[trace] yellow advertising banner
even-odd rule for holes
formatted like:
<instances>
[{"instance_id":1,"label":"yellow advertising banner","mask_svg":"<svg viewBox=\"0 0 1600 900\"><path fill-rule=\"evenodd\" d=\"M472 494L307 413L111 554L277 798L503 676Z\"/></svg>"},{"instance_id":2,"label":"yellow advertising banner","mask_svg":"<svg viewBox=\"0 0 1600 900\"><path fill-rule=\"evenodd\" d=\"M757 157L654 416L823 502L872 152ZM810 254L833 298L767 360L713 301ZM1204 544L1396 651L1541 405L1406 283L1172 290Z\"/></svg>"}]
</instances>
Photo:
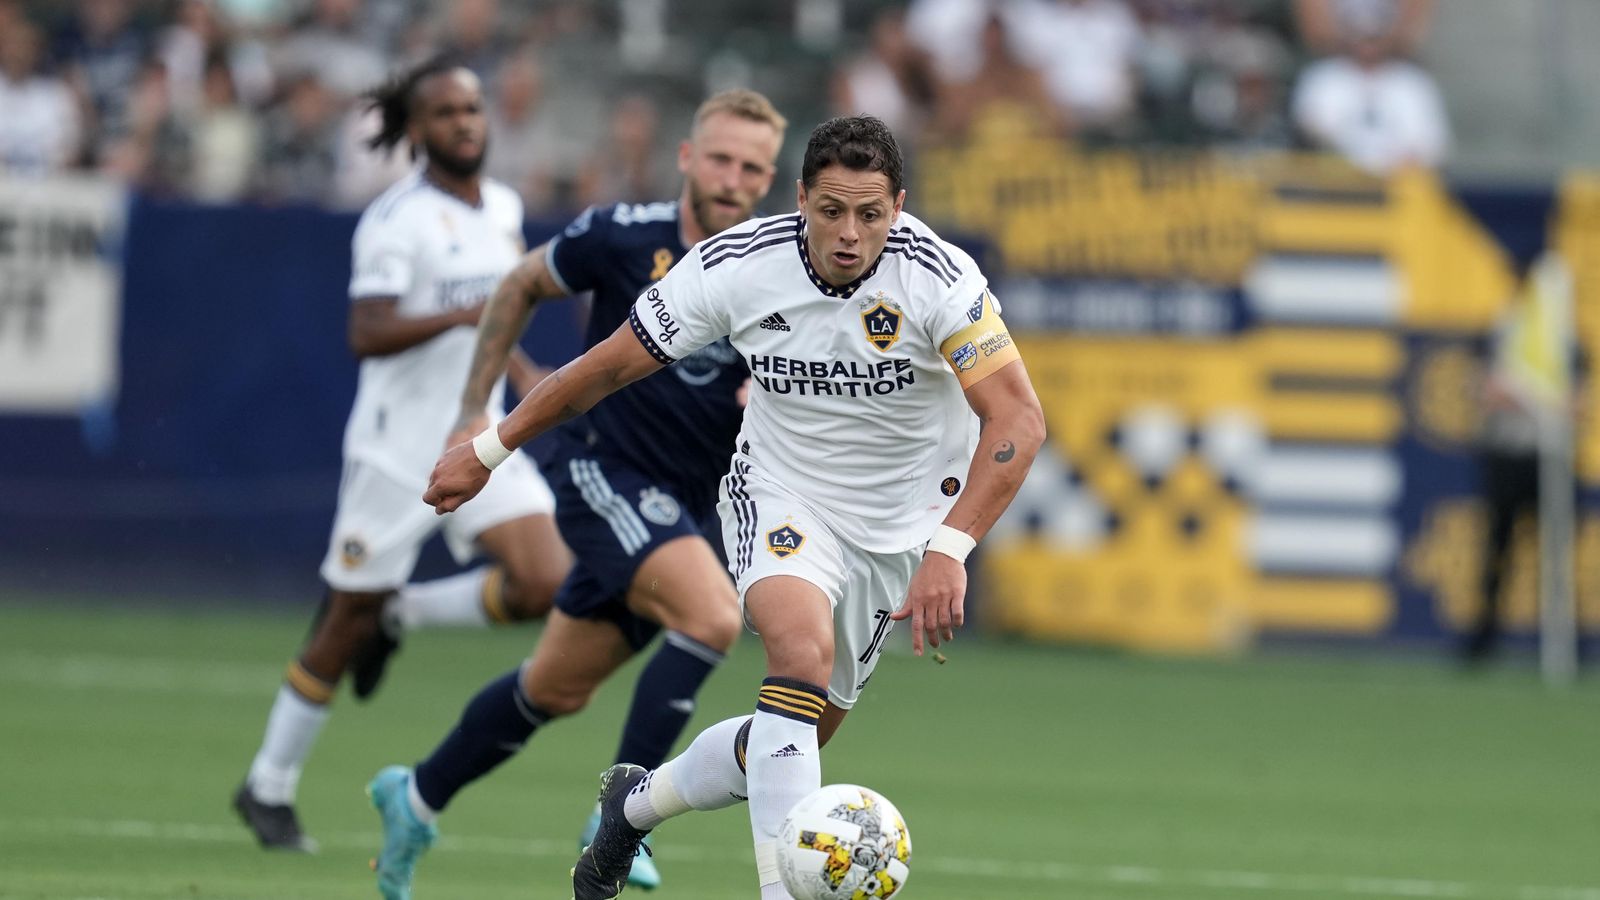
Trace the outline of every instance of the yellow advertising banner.
<instances>
[{"instance_id":1,"label":"yellow advertising banner","mask_svg":"<svg viewBox=\"0 0 1600 900\"><path fill-rule=\"evenodd\" d=\"M1041 636L1164 650L1218 650L1247 644L1262 632L1372 636L1456 629L1477 609L1481 548L1481 524L1471 452L1482 414L1473 392L1482 372L1475 341L1495 322L1520 282L1506 251L1432 174L1418 172L1380 183L1322 159L1085 151L1061 142L1011 135L923 153L915 192L919 215L981 239L1008 319L1046 410L1051 438L1023 492L984 546L982 586L986 621L998 628ZM1554 240L1573 265L1585 345L1600 337L1600 315L1580 298L1600 295L1600 182L1577 182L1567 187ZM1591 428L1582 447L1586 472L1600 472L1600 447ZM1600 520L1582 528L1584 546L1600 541ZM1585 617L1600 620L1600 603L1584 600ZM1527 610L1508 603L1514 627Z\"/></svg>"}]
</instances>

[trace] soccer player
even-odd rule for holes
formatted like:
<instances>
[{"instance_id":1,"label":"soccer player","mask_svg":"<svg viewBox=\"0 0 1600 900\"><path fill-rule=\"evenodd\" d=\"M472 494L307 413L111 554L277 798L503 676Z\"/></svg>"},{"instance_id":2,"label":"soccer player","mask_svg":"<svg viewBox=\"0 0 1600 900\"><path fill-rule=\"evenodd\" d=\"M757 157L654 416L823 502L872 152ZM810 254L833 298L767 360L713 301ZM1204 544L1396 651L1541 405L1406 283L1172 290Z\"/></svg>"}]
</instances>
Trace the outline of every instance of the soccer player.
<instances>
[{"instance_id":1,"label":"soccer player","mask_svg":"<svg viewBox=\"0 0 1600 900\"><path fill-rule=\"evenodd\" d=\"M436 817L460 790L510 757L546 722L580 711L603 680L665 629L666 635L638 680L615 761L654 768L665 760L691 717L697 692L740 633L738 601L726 569L705 535L715 533L716 488L734 450L748 370L725 339L686 354L668 375L627 387L557 430L541 463L557 494L557 526L578 559L527 663L490 682L468 703L459 722L413 773L398 765L382 771L370 786L385 826L385 844L376 864L380 889L387 898L407 897L416 858L433 842ZM697 109L689 136L678 148L683 185L676 201L589 209L551 242L530 252L497 290L480 320L478 344L454 437L465 442L485 427L484 402L538 301L593 290L587 344L598 344L626 321L639 292L665 275L695 244L746 220L771 187L786 122L765 97L750 91L729 91L712 96ZM642 888L655 887L661 878L649 856L637 856L629 880ZM599 823L597 810L582 840L586 844Z\"/></svg>"},{"instance_id":2,"label":"soccer player","mask_svg":"<svg viewBox=\"0 0 1600 900\"><path fill-rule=\"evenodd\" d=\"M349 338L352 349L362 360L357 394L344 436L344 466L330 546L320 572L330 591L301 655L290 666L272 708L261 747L234 798L235 808L265 847L309 851L316 845L303 834L293 803L303 765L327 718L338 681L379 626L380 607L397 590L419 590L443 605L520 610L523 616L542 615L571 565L555 527L551 490L524 456L508 460L509 476L464 509L442 520L417 498L438 448L451 431L482 304L522 254L522 204L512 189L480 176L487 140L484 103L477 77L465 69L434 61L400 77L371 95L384 120L373 146L392 148L404 137L422 151L423 163L367 207L354 233ZM499 565L404 589L424 541L440 529L457 558L465 561L478 546ZM478 412L498 419L503 390L496 379Z\"/></svg>"},{"instance_id":3,"label":"soccer player","mask_svg":"<svg viewBox=\"0 0 1600 900\"><path fill-rule=\"evenodd\" d=\"M615 897L646 834L666 819L693 809L715 809L748 798L762 898L787 898L777 873L775 836L789 807L821 784L819 749L835 732L872 674L892 622L910 618L914 653L949 639L964 620L965 558L1014 496L1044 437L1043 413L987 283L971 259L903 210L902 161L895 139L878 119L864 116L833 119L814 129L805 152L795 214L759 219L701 243L664 278L638 298L624 327L540 383L505 420L442 455L424 498L443 515L477 494L514 447L594 406L609 394L726 335L745 360L755 380L730 470L721 483L718 511L745 622L762 638L768 663L754 713L712 725L681 755L654 770L615 764L602 775L602 826L573 869L575 900Z\"/></svg>"}]
</instances>

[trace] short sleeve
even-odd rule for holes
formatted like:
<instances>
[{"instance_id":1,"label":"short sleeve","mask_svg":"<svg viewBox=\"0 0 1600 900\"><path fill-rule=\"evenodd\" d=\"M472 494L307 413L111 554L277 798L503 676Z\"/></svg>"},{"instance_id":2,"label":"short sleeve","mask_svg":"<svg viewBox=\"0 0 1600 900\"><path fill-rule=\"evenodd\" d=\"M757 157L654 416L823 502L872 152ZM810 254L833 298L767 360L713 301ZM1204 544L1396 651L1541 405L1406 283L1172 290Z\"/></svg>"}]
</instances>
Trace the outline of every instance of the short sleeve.
<instances>
[{"instance_id":1,"label":"short sleeve","mask_svg":"<svg viewBox=\"0 0 1600 900\"><path fill-rule=\"evenodd\" d=\"M629 315L630 328L647 351L662 365L670 364L729 334L729 316L719 279L710 279L704 269L700 248L696 247L663 278L645 290L636 301Z\"/></svg>"},{"instance_id":2,"label":"short sleeve","mask_svg":"<svg viewBox=\"0 0 1600 900\"><path fill-rule=\"evenodd\" d=\"M400 297L408 293L414 281L414 249L408 233L396 219L363 218L356 231L353 241L352 277L349 291L351 300Z\"/></svg>"},{"instance_id":3,"label":"short sleeve","mask_svg":"<svg viewBox=\"0 0 1600 900\"><path fill-rule=\"evenodd\" d=\"M603 227L607 219L600 207L591 206L577 217L558 235L550 241L545 262L556 283L569 295L594 289L598 284L597 270L605 265L606 252Z\"/></svg>"}]
</instances>

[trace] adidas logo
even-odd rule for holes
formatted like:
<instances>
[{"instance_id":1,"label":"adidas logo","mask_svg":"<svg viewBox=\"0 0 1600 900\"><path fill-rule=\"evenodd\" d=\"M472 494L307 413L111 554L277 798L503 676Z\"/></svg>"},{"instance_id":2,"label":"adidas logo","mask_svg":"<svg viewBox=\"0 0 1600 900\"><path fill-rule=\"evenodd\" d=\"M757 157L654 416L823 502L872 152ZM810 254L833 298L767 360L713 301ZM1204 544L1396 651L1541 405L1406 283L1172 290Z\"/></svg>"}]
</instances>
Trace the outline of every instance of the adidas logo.
<instances>
[{"instance_id":1,"label":"adidas logo","mask_svg":"<svg viewBox=\"0 0 1600 900\"><path fill-rule=\"evenodd\" d=\"M774 758L791 758L805 755L792 743L770 755Z\"/></svg>"},{"instance_id":2,"label":"adidas logo","mask_svg":"<svg viewBox=\"0 0 1600 900\"><path fill-rule=\"evenodd\" d=\"M760 324L760 329L787 332L791 332L791 328L780 314L774 313L765 318Z\"/></svg>"}]
</instances>

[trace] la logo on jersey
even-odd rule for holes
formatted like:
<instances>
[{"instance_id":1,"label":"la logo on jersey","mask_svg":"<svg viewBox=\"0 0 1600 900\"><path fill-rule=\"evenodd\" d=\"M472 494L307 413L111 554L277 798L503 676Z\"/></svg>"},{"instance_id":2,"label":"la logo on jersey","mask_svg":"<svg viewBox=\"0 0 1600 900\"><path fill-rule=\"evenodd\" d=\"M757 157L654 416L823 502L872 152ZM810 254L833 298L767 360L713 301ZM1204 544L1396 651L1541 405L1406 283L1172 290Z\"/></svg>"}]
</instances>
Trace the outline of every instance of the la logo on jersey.
<instances>
[{"instance_id":1,"label":"la logo on jersey","mask_svg":"<svg viewBox=\"0 0 1600 900\"><path fill-rule=\"evenodd\" d=\"M805 541L805 536L788 524L785 524L768 532L767 536L768 550L779 559L785 559L797 553Z\"/></svg>"},{"instance_id":2,"label":"la logo on jersey","mask_svg":"<svg viewBox=\"0 0 1600 900\"><path fill-rule=\"evenodd\" d=\"M880 290L867 300L861 315L867 338L878 349L885 352L898 341L903 317L894 303Z\"/></svg>"}]
</instances>

